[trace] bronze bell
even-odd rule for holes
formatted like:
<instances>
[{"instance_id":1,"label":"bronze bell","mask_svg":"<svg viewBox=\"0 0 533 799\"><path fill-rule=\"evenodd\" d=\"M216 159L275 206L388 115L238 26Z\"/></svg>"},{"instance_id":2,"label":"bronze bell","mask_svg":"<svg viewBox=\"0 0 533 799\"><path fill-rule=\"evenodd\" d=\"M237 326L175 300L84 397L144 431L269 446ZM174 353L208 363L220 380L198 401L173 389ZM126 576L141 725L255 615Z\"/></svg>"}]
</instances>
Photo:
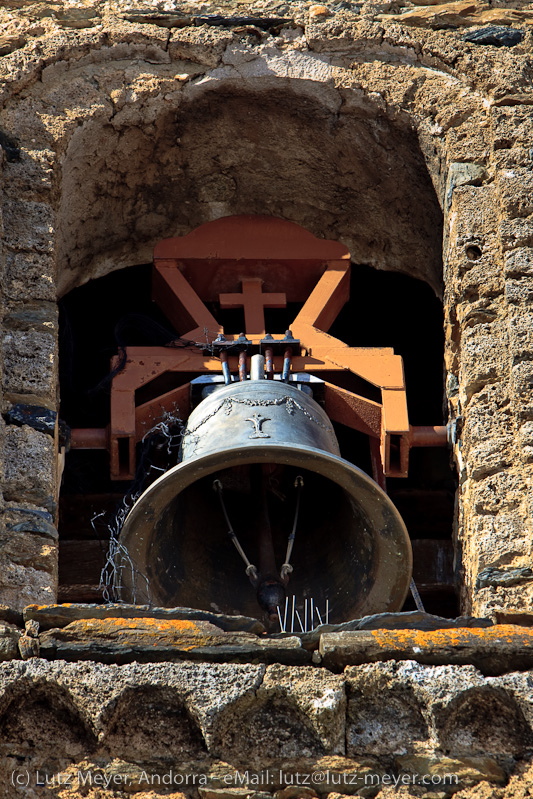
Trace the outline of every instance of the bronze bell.
<instances>
[{"instance_id":1,"label":"bronze bell","mask_svg":"<svg viewBox=\"0 0 533 799\"><path fill-rule=\"evenodd\" d=\"M368 475L340 456L339 446L329 418L303 385L259 378L218 387L191 412L183 439L181 462L158 478L139 498L126 520L120 538L135 568L122 570L122 600L144 602L166 607L182 606L264 618L261 607L274 619L275 606L285 602L285 592L295 597L298 604L310 596L317 607L328 608L328 622L337 623L369 614L401 610L410 585L412 562L410 541L402 519L389 498ZM291 531L295 533L292 547L287 545Z\"/></svg>"}]
</instances>

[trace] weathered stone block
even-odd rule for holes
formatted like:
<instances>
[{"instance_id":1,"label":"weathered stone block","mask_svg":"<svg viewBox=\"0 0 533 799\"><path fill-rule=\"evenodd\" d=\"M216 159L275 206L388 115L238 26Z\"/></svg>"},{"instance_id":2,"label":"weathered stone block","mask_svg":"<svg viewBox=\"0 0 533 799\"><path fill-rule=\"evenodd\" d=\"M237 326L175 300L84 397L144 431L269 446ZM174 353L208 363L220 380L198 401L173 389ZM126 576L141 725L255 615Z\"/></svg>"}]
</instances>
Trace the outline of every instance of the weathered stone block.
<instances>
[{"instance_id":1,"label":"weathered stone block","mask_svg":"<svg viewBox=\"0 0 533 799\"><path fill-rule=\"evenodd\" d=\"M487 614L492 614L498 611L510 611L521 612L533 608L533 584L528 581L521 584L517 584L509 587L501 586L492 586L485 588L479 588L473 594L473 599L472 606L475 612Z\"/></svg>"},{"instance_id":2,"label":"weathered stone block","mask_svg":"<svg viewBox=\"0 0 533 799\"><path fill-rule=\"evenodd\" d=\"M519 430L518 438L523 460L527 463L533 462L533 421L523 423Z\"/></svg>"},{"instance_id":3,"label":"weathered stone block","mask_svg":"<svg viewBox=\"0 0 533 799\"><path fill-rule=\"evenodd\" d=\"M20 658L19 646L18 646L22 631L13 625L3 622L0 625L0 661L6 661Z\"/></svg>"},{"instance_id":4,"label":"weathered stone block","mask_svg":"<svg viewBox=\"0 0 533 799\"><path fill-rule=\"evenodd\" d=\"M503 170L499 172L496 179L499 190L501 207L504 215L509 219L528 217L533 211L533 175L530 168L518 167L511 170Z\"/></svg>"},{"instance_id":5,"label":"weathered stone block","mask_svg":"<svg viewBox=\"0 0 533 799\"><path fill-rule=\"evenodd\" d=\"M2 524L0 530L0 599L11 607L20 611L30 602L49 603L57 596L58 564L57 532L52 523L52 517L47 511L27 504L21 506L9 502L1 518Z\"/></svg>"},{"instance_id":6,"label":"weathered stone block","mask_svg":"<svg viewBox=\"0 0 533 799\"><path fill-rule=\"evenodd\" d=\"M6 244L12 249L23 250L31 250L42 253L48 253L52 251L54 242L54 212L49 204L29 201L7 200L4 206L4 232Z\"/></svg>"},{"instance_id":7,"label":"weathered stone block","mask_svg":"<svg viewBox=\"0 0 533 799\"><path fill-rule=\"evenodd\" d=\"M484 298L475 301L470 296L466 301L458 302L454 309L457 320L463 328L472 328L477 325L484 324L490 325L498 319L499 315L499 307L497 302L493 299Z\"/></svg>"},{"instance_id":8,"label":"weathered stone block","mask_svg":"<svg viewBox=\"0 0 533 799\"><path fill-rule=\"evenodd\" d=\"M504 262L504 266L505 276L509 278L514 278L524 276L533 276L533 248L529 247L523 247L505 253Z\"/></svg>"},{"instance_id":9,"label":"weathered stone block","mask_svg":"<svg viewBox=\"0 0 533 799\"><path fill-rule=\"evenodd\" d=\"M464 390L468 399L477 391L481 389L486 383L498 380L507 363L507 353L505 344L492 325L481 324L464 331L461 341L461 373Z\"/></svg>"},{"instance_id":10,"label":"weathered stone block","mask_svg":"<svg viewBox=\"0 0 533 799\"><path fill-rule=\"evenodd\" d=\"M505 565L528 556L531 548L530 535L527 521L520 509L513 512L505 512L476 516L470 522L468 536L468 542L465 546L465 555L468 559L470 567L475 574L480 570L490 566Z\"/></svg>"},{"instance_id":11,"label":"weathered stone block","mask_svg":"<svg viewBox=\"0 0 533 799\"><path fill-rule=\"evenodd\" d=\"M484 478L478 481L470 481L468 501L470 507L479 515L493 514L503 511L513 510L521 506L523 498L523 476L519 473L513 473L509 469Z\"/></svg>"},{"instance_id":12,"label":"weathered stone block","mask_svg":"<svg viewBox=\"0 0 533 799\"><path fill-rule=\"evenodd\" d=\"M74 621L63 628L51 630L40 635L41 653L43 657L68 660L88 659L111 663L189 660L220 662L231 660L238 662L281 662L302 664L311 662L311 654L302 647L299 639L295 637L276 640L261 638L249 633L224 633L217 627L205 621L186 621L178 620L105 618L107 619Z\"/></svg>"},{"instance_id":13,"label":"weathered stone block","mask_svg":"<svg viewBox=\"0 0 533 799\"><path fill-rule=\"evenodd\" d=\"M223 53L227 46L233 39L233 35L226 30L204 28L200 30L190 27L179 29L174 29L168 46L169 57L174 61L183 59L204 65L213 68L220 62Z\"/></svg>"},{"instance_id":14,"label":"weathered stone block","mask_svg":"<svg viewBox=\"0 0 533 799\"><path fill-rule=\"evenodd\" d=\"M526 305L533 303L533 277L525 276L518 279L507 279L505 282L505 299L509 304Z\"/></svg>"},{"instance_id":15,"label":"weathered stone block","mask_svg":"<svg viewBox=\"0 0 533 799\"><path fill-rule=\"evenodd\" d=\"M174 753L179 753L180 763L206 758L206 745L198 721L192 716L186 705L183 694L171 687L159 684L127 686L113 706L109 707L106 719L107 732L105 736L104 746L110 757L135 762L143 761L150 751L149 759L153 762L164 760L171 763Z\"/></svg>"},{"instance_id":16,"label":"weathered stone block","mask_svg":"<svg viewBox=\"0 0 533 799\"><path fill-rule=\"evenodd\" d=\"M459 162L454 162L449 165L446 192L446 198L447 208L451 205L453 192L458 188L462 186L478 186L482 184L488 175L486 168L479 164Z\"/></svg>"},{"instance_id":17,"label":"weathered stone block","mask_svg":"<svg viewBox=\"0 0 533 799\"><path fill-rule=\"evenodd\" d=\"M437 701L432 709L441 749L456 756L478 756L488 754L496 758L521 756L530 746L532 741L531 727L524 715L524 709L520 697L514 694L512 681L507 685L502 681L492 678L478 685L473 682L470 686L456 694L446 705Z\"/></svg>"},{"instance_id":18,"label":"weathered stone block","mask_svg":"<svg viewBox=\"0 0 533 799\"><path fill-rule=\"evenodd\" d=\"M345 744L345 721L346 701L344 679L330 673L310 667L306 669L276 665L272 665L267 668L261 687L258 692L257 697L269 701L275 698L289 699L298 706L319 737L326 751L331 754L344 754Z\"/></svg>"},{"instance_id":19,"label":"weathered stone block","mask_svg":"<svg viewBox=\"0 0 533 799\"><path fill-rule=\"evenodd\" d=\"M487 475L506 468L513 463L513 449L514 439L512 435L488 435L485 441L480 442L468 449L468 467L471 478L478 480Z\"/></svg>"},{"instance_id":20,"label":"weathered stone block","mask_svg":"<svg viewBox=\"0 0 533 799\"><path fill-rule=\"evenodd\" d=\"M516 401L519 418L524 419L528 419L533 418L533 362L529 361L525 361L512 366L510 383L513 399Z\"/></svg>"},{"instance_id":21,"label":"weathered stone block","mask_svg":"<svg viewBox=\"0 0 533 799\"><path fill-rule=\"evenodd\" d=\"M37 431L27 426L19 427L8 426L6 430L5 439L5 466L4 493L7 500L33 503L50 511L55 506L56 496L56 456L53 438L48 435Z\"/></svg>"},{"instance_id":22,"label":"weathered stone block","mask_svg":"<svg viewBox=\"0 0 533 799\"><path fill-rule=\"evenodd\" d=\"M515 361L521 361L533 359L533 308L515 307L509 309L508 320L509 347L511 356Z\"/></svg>"},{"instance_id":23,"label":"weathered stone block","mask_svg":"<svg viewBox=\"0 0 533 799\"><path fill-rule=\"evenodd\" d=\"M447 122L450 126L446 132L445 147L446 154L451 161L460 162L473 162L477 164L482 164L487 162L491 150L490 133L487 126L481 123L482 114L474 113L459 126L455 126L457 116L469 114L469 108L458 110L454 101L450 106Z\"/></svg>"},{"instance_id":24,"label":"weathered stone block","mask_svg":"<svg viewBox=\"0 0 533 799\"><path fill-rule=\"evenodd\" d=\"M28 395L34 398L41 398L41 403L27 400L32 404L43 404L53 408L56 404L57 358L55 337L48 333L33 331L26 332L18 331L13 331L4 334L4 389L10 400L16 402L18 397Z\"/></svg>"},{"instance_id":25,"label":"weathered stone block","mask_svg":"<svg viewBox=\"0 0 533 799\"><path fill-rule=\"evenodd\" d=\"M498 228L501 239L502 249L506 251L518 248L530 247L533 243L533 222L528 219L513 219L515 220L502 221Z\"/></svg>"},{"instance_id":26,"label":"weathered stone block","mask_svg":"<svg viewBox=\"0 0 533 799\"><path fill-rule=\"evenodd\" d=\"M390 631L326 633L322 636L319 650L325 666L334 671L341 671L348 665L394 660L415 660L420 663L435 665L448 664L473 664L485 674L496 675L533 666L533 632L531 628L511 625L495 625L489 628L479 629L473 628L451 629L428 632L416 631Z\"/></svg>"},{"instance_id":27,"label":"weathered stone block","mask_svg":"<svg viewBox=\"0 0 533 799\"><path fill-rule=\"evenodd\" d=\"M522 144L505 150L496 150L492 155L493 162L497 170L506 169L511 170L517 167L528 167L531 162L531 150Z\"/></svg>"},{"instance_id":28,"label":"weathered stone block","mask_svg":"<svg viewBox=\"0 0 533 799\"><path fill-rule=\"evenodd\" d=\"M489 184L478 186L462 186L454 190L450 210L450 216L453 220L449 235L449 240L451 245L461 249L466 246L474 239L486 257L490 252L496 253L498 244L495 227L497 223L495 195L494 187Z\"/></svg>"},{"instance_id":29,"label":"weathered stone block","mask_svg":"<svg viewBox=\"0 0 533 799\"><path fill-rule=\"evenodd\" d=\"M313 668L303 669L273 666L268 669L253 701L251 697L228 708L218 720L211 737L210 751L226 760L242 758L250 762L260 759L267 750L275 758L315 757L332 752L344 752L345 703L344 679Z\"/></svg>"},{"instance_id":30,"label":"weathered stone block","mask_svg":"<svg viewBox=\"0 0 533 799\"><path fill-rule=\"evenodd\" d=\"M501 291L502 285L501 266L497 257L495 257L493 252L489 251L478 260L473 261L469 261L462 258L458 260L458 267L462 274L460 284L460 296L467 296L476 293L481 297L493 297L498 295Z\"/></svg>"},{"instance_id":31,"label":"weathered stone block","mask_svg":"<svg viewBox=\"0 0 533 799\"><path fill-rule=\"evenodd\" d=\"M5 294L8 299L21 302L32 300L54 301L56 296L55 277L55 268L52 256L44 253L14 252L8 250L6 254L6 268L4 288Z\"/></svg>"},{"instance_id":32,"label":"weathered stone block","mask_svg":"<svg viewBox=\"0 0 533 799\"><path fill-rule=\"evenodd\" d=\"M11 565L47 573L51 582L57 585L57 567L58 559L57 544L51 539L29 532L17 532L9 531L0 533L0 543L3 551L1 556L5 569ZM10 605L22 610L25 606L18 602ZM0 581L5 579L7 586L11 582L4 574ZM27 596L23 600L27 602ZM9 600L4 597L5 602Z\"/></svg>"},{"instance_id":33,"label":"weathered stone block","mask_svg":"<svg viewBox=\"0 0 533 799\"><path fill-rule=\"evenodd\" d=\"M510 106L498 107L493 106L490 110L492 120L494 147L496 150L509 148L521 144L526 144L529 149L533 135L533 123L531 117L531 109L528 105L515 104Z\"/></svg>"},{"instance_id":34,"label":"weathered stone block","mask_svg":"<svg viewBox=\"0 0 533 799\"><path fill-rule=\"evenodd\" d=\"M37 550L36 555L37 566L25 565L11 560L8 553L0 559L0 566L2 573L0 580L0 598L14 609L22 610L28 603L39 602L46 604L54 601L57 596L57 578L52 570L57 570L57 557L56 548L53 544L31 540L28 536L24 537L20 536L13 542L13 546L18 543L27 556L32 550ZM50 571L40 570L39 566L49 566Z\"/></svg>"},{"instance_id":35,"label":"weathered stone block","mask_svg":"<svg viewBox=\"0 0 533 799\"><path fill-rule=\"evenodd\" d=\"M5 189L7 197L15 200L38 201L42 199L48 199L48 193L52 186L52 177L55 154L52 150L30 150L20 147L18 160L11 162L7 171Z\"/></svg>"},{"instance_id":36,"label":"weathered stone block","mask_svg":"<svg viewBox=\"0 0 533 799\"><path fill-rule=\"evenodd\" d=\"M31 628L27 625L25 630L19 639L18 644L21 657L24 660L29 660L33 658L39 657L40 649L38 635L38 625L35 623L35 629Z\"/></svg>"},{"instance_id":37,"label":"weathered stone block","mask_svg":"<svg viewBox=\"0 0 533 799\"><path fill-rule=\"evenodd\" d=\"M44 301L31 301L22 303L16 302L10 302L6 303L4 318L4 325L11 331L30 331L50 333L57 336L58 314L58 309L56 303Z\"/></svg>"},{"instance_id":38,"label":"weathered stone block","mask_svg":"<svg viewBox=\"0 0 533 799\"><path fill-rule=\"evenodd\" d=\"M461 436L466 448L486 441L488 437L509 433L512 429L512 420L511 411L509 407L508 390L505 383L496 383L487 385L475 394L470 401Z\"/></svg>"},{"instance_id":39,"label":"weathered stone block","mask_svg":"<svg viewBox=\"0 0 533 799\"><path fill-rule=\"evenodd\" d=\"M430 732L424 715L425 705L409 680L402 677L400 667L394 672L394 665L384 663L379 671L372 667L348 667L347 672L348 704L347 727L347 756L354 757L362 754L385 755L400 755L429 743Z\"/></svg>"}]
</instances>

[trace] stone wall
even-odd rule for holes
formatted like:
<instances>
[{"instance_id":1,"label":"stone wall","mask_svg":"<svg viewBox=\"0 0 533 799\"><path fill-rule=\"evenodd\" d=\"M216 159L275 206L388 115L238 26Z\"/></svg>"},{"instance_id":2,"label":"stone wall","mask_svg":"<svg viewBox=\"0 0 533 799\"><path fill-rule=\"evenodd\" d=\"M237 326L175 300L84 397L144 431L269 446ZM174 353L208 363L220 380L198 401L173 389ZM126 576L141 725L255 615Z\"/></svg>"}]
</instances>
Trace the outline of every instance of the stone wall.
<instances>
[{"instance_id":1,"label":"stone wall","mask_svg":"<svg viewBox=\"0 0 533 799\"><path fill-rule=\"evenodd\" d=\"M19 402L57 411L56 295L108 271L150 259L152 246L161 237L184 233L210 218L247 211L279 215L349 245L355 261L423 277L440 293L443 246L449 404L459 474L457 546L465 610L481 614L497 609L530 607L532 409L530 398L531 167L530 140L531 11L518 3L447 5L417 8L410 3L331 4L180 5L179 10L153 3L141 6L102 2L89 5L20 3L0 11L4 28L0 125L3 147L3 413ZM17 535L18 562L4 555L2 597L22 608L30 599L49 602L55 594L54 540L47 525L54 522L57 497L56 439L47 431L8 423L3 433L3 488L10 539ZM228 19L225 25L206 15L215 11ZM31 585L30 594L16 599L23 585Z\"/></svg>"},{"instance_id":2,"label":"stone wall","mask_svg":"<svg viewBox=\"0 0 533 799\"><path fill-rule=\"evenodd\" d=\"M531 672L484 679L473 667L429 667L410 662L353 666L340 676L311 667L222 664L137 664L114 666L91 663L33 661L2 664L0 671L0 723L2 734L0 769L7 796L23 796L17 784L31 797L116 797L134 794L153 797L169 791L209 799L259 799L299 797L354 795L387 797L394 780L403 787L402 797L417 797L513 797L530 786L532 777L521 759L531 746L533 714L530 688ZM445 775L458 776L451 789ZM480 782L485 788L468 790ZM509 773L516 774L504 788Z\"/></svg>"},{"instance_id":3,"label":"stone wall","mask_svg":"<svg viewBox=\"0 0 533 799\"><path fill-rule=\"evenodd\" d=\"M481 616L498 611L531 610L531 468L533 444L531 296L533 231L531 220L531 11L523 2L457 2L426 6L403 2L338 2L323 6L292 2L145 3L16 3L0 6L0 109L3 317L1 602L19 610L32 602L51 604L57 592L58 459L57 296L101 274L150 260L152 247L162 237L182 234L210 219L242 211L283 216L320 235L346 242L355 260L425 279L445 299L447 389L459 485L456 540L463 609ZM410 660L362 664L335 675L323 667L248 663L68 663L35 658L0 664L1 788L5 796L109 797L133 793L149 796L185 789L181 775L205 775L188 793L207 799L247 796L284 799L315 795L282 783L278 771L294 772L407 777L402 796L443 797L447 792L412 786L412 774L459 774L459 797L511 797L525 795L533 779L528 764L532 743L531 672L484 676L471 665L423 665ZM233 780L236 770L272 770L272 782L245 790ZM313 784L312 791L332 798L354 790L334 784ZM4 640L19 636L26 658L34 654L32 634L11 631ZM169 785L144 781L173 772L179 778ZM19 404L35 406L31 418L16 412ZM385 798L392 792L383 779L377 788ZM79 774L93 780L80 789ZM359 782L360 795L375 795Z\"/></svg>"}]
</instances>

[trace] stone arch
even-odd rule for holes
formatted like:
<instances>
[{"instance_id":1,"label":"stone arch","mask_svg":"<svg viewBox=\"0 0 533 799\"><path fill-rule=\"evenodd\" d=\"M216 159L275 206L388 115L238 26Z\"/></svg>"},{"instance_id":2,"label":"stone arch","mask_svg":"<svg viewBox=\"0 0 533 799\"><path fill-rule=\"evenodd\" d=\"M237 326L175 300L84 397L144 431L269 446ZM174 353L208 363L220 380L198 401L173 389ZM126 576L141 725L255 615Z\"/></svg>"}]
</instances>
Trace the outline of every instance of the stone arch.
<instances>
[{"instance_id":1,"label":"stone arch","mask_svg":"<svg viewBox=\"0 0 533 799\"><path fill-rule=\"evenodd\" d=\"M342 240L351 250L355 260L425 278L438 293L441 289L440 208L433 186L443 183L438 171L437 138L424 129L424 154L420 142L420 110L409 101L386 103L370 84L350 83L348 70L341 70L342 81L336 86L330 55L262 50L251 53L228 38L219 43L218 60L226 44L225 66L214 68L212 41L192 52L182 40L164 50L164 36L143 30L126 40L115 34L112 45L104 47L99 37L81 47L66 43L55 61L50 59L30 76L24 96L8 98L0 123L20 145L24 166L9 165L12 174L25 173L24 193L42 202L41 207L8 209L7 216L32 215L31 228L52 233L60 293L107 271L150 260L153 244L161 237L185 233L206 220L249 210L283 216L300 223L318 235ZM181 130L195 153L210 151L202 166L189 164L177 142ZM246 162L246 148L263 149L255 159L254 169L230 175L225 173ZM213 164L223 146L230 147L225 163ZM7 196L20 201L24 196L7 186ZM283 180L289 169L297 179ZM187 196L192 183L194 198Z\"/></svg>"},{"instance_id":2,"label":"stone arch","mask_svg":"<svg viewBox=\"0 0 533 799\"><path fill-rule=\"evenodd\" d=\"M349 697L347 725L347 756L356 757L362 754L385 755L404 753L407 739L416 746L426 744L430 737L428 725L422 713L422 707L413 690L405 686L395 690L388 690L384 702L382 692L356 691Z\"/></svg>"},{"instance_id":3,"label":"stone arch","mask_svg":"<svg viewBox=\"0 0 533 799\"><path fill-rule=\"evenodd\" d=\"M490 754L516 757L531 748L533 740L532 732L519 705L513 697L506 690L490 687L481 687L464 691L436 716L436 724L439 743L446 752L454 756Z\"/></svg>"},{"instance_id":4,"label":"stone arch","mask_svg":"<svg viewBox=\"0 0 533 799\"><path fill-rule=\"evenodd\" d=\"M441 210L433 185L442 182L436 169L435 149L425 156L417 139L418 118L410 103L385 105L382 96L361 84L335 86L329 57L313 53L259 52L247 73L242 64L249 60L241 46L231 47L226 66L213 69L213 49L210 41L204 53L180 41L164 50L164 35L136 30L134 37L115 36L110 47L98 36L81 47L66 41L56 59L26 70L24 96L8 95L0 122L19 149L6 166L4 213L8 295L19 298L22 281L27 301L52 302L55 284L60 293L117 268L150 261L153 244L161 237L185 233L206 220L244 211L277 215L300 223L319 236L339 239L348 245L356 261L426 279L437 292L441 293ZM46 404L54 404L53 375L35 386L35 396L46 395ZM192 55L192 60L178 62L183 71L178 74L172 60ZM247 155L252 147L258 152L251 166ZM192 158L176 140L184 139ZM218 58L228 40L218 43Z\"/></svg>"},{"instance_id":5,"label":"stone arch","mask_svg":"<svg viewBox=\"0 0 533 799\"><path fill-rule=\"evenodd\" d=\"M56 684L41 682L36 684L27 680L21 680L6 693L0 718L0 746L4 755L21 757L36 756L40 761L51 760L71 760L80 759L93 751L96 745L96 738L90 726L78 711L73 698L67 690Z\"/></svg>"},{"instance_id":6,"label":"stone arch","mask_svg":"<svg viewBox=\"0 0 533 799\"><path fill-rule=\"evenodd\" d=\"M350 248L355 261L424 278L439 292L441 283L441 211L413 129L404 120L391 118L371 100L365 101L364 113L355 113L337 94L336 101L297 79L276 82L258 79L241 86L233 80L219 81L202 91L186 91L175 105L162 104L160 112L143 121L143 106L133 103L128 115L104 121L95 116L72 133L62 159L61 194L57 219L57 253L60 291L115 268L150 260L151 249L159 238L186 232L211 219L245 212L278 216L301 224L316 235L340 240Z\"/></svg>"},{"instance_id":7,"label":"stone arch","mask_svg":"<svg viewBox=\"0 0 533 799\"><path fill-rule=\"evenodd\" d=\"M215 757L231 760L237 758L247 762L260 761L265 758L318 757L325 754L325 748L317 733L312 727L310 721L298 706L294 698L288 695L282 696L264 696L250 701L249 697L239 700L222 712L211 735L210 751Z\"/></svg>"},{"instance_id":8,"label":"stone arch","mask_svg":"<svg viewBox=\"0 0 533 799\"><path fill-rule=\"evenodd\" d=\"M380 152L396 175L411 173L404 165L414 164L415 182L399 178L394 186L384 180L381 195L360 214L359 197L324 192L326 198L315 217L300 206L298 219L316 233L345 241L357 257L385 269L392 263L411 274L431 263L430 276L419 273L439 292L440 237L434 231L439 202L445 212L448 304L454 304L467 284L466 304L475 303L474 293L502 294L503 258L497 231L498 181L485 185L490 154L488 127L492 84L480 82L475 92L462 73L465 61L450 65L421 43L412 51L389 25L386 41L328 34L322 38L316 30L309 30L308 50L290 46L287 39L250 46L226 30L199 44L189 32L126 24L119 30L89 30L84 34L61 33L50 52L14 53L5 60L10 73L0 125L9 138L5 168L4 233L8 300L5 318L5 396L8 402L22 401L57 409L54 289L61 271L61 292L108 271L148 260L155 238L187 232L196 222L226 214L235 176L219 173L204 182L205 196L196 197L189 212L175 186L180 215L161 212L158 173L153 159L145 162L152 169L148 191L139 192L133 180L126 205L119 184L128 182L128 174L118 172L112 187L119 213L106 215L105 225L92 237L90 226L66 224L76 204L60 203L63 190L83 182L86 208L100 187L85 182L73 154L79 146L81 165L92 150L83 140L94 132L128 130L122 145L139 136L138 152L148 153L158 133L172 132L180 109L199 116L219 92L245 111L251 107L246 98L282 97L288 119L295 108L332 136L351 129L364 132L378 121L364 154L370 177L371 153ZM30 501L54 514L58 488L54 449L43 435L9 429L6 435L6 498L12 502ZM492 381L499 367L490 360L506 341L505 326L492 325L492 315L463 337L462 322L470 316L450 314L448 328L451 409L463 425L464 410L455 400L464 381L476 388ZM347 224L380 217L379 200L393 196L397 209L395 229L400 230L404 260L378 236L355 237ZM466 483L461 497L473 511L460 519L466 561L470 559L470 541L479 539L477 509L487 490L475 480ZM523 439L509 436L494 454L494 469L521 471L520 456L513 452ZM479 564L475 561L465 577L464 605L469 608ZM414 230L405 198L414 199L426 219L420 230ZM529 526L521 509L515 522L498 533L506 548L515 525ZM529 245L529 240L502 229L506 249ZM473 262L463 251L482 235L484 255ZM487 458L456 444L459 464ZM42 479L38 494L27 495L27 476ZM502 184L505 225L514 212ZM274 211L291 219L294 197ZM523 402L505 371L505 392ZM389 145L397 138L403 142L399 160ZM135 129L140 118L146 127L148 143ZM354 161L343 147L341 155L351 170ZM302 171L316 150L311 148L299 167ZM85 174L97 170L94 162L85 164ZM344 213L346 227L334 221ZM409 198L405 186L414 188ZM474 211L482 203L483 214Z\"/></svg>"},{"instance_id":9,"label":"stone arch","mask_svg":"<svg viewBox=\"0 0 533 799\"><path fill-rule=\"evenodd\" d=\"M170 761L193 759L202 755L206 750L204 739L197 723L192 717L182 696L175 690L168 687L151 686L126 689L106 710L101 721L105 730L100 743L110 756L135 761L150 761L166 759Z\"/></svg>"}]
</instances>

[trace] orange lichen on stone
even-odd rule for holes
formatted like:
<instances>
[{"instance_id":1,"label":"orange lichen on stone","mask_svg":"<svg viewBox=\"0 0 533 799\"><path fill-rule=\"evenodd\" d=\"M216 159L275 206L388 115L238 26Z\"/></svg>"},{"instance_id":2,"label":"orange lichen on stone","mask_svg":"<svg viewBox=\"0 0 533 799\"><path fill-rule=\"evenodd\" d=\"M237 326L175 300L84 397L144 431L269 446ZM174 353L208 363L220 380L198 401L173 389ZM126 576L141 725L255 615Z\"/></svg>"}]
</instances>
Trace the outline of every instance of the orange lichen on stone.
<instances>
[{"instance_id":1,"label":"orange lichen on stone","mask_svg":"<svg viewBox=\"0 0 533 799\"><path fill-rule=\"evenodd\" d=\"M177 634L189 633L190 634L205 632L198 622L186 620L164 620L152 618L130 618L110 617L105 619L94 619L80 620L73 622L69 626L76 624L84 627L88 629L100 628L104 629L111 628L164 633ZM213 627L213 631L218 631L218 628Z\"/></svg>"},{"instance_id":2,"label":"orange lichen on stone","mask_svg":"<svg viewBox=\"0 0 533 799\"><path fill-rule=\"evenodd\" d=\"M176 620L164 620L152 618L138 618L128 619L113 617L104 619L86 619L76 620L62 628L53 630L44 636L52 636L62 641L76 641L87 644L106 641L132 646L140 645L144 647L173 647L185 651L221 643L226 639L226 634L216 626L204 621ZM247 638L248 634L240 634Z\"/></svg>"},{"instance_id":3,"label":"orange lichen on stone","mask_svg":"<svg viewBox=\"0 0 533 799\"><path fill-rule=\"evenodd\" d=\"M385 649L398 648L404 649L408 648L431 649L449 647L471 646L477 642L500 644L511 644L519 639L522 646L533 647L533 629L529 627L521 627L513 625L497 625L487 628L450 628L431 631L411 630L375 630L370 633L377 644Z\"/></svg>"}]
</instances>

